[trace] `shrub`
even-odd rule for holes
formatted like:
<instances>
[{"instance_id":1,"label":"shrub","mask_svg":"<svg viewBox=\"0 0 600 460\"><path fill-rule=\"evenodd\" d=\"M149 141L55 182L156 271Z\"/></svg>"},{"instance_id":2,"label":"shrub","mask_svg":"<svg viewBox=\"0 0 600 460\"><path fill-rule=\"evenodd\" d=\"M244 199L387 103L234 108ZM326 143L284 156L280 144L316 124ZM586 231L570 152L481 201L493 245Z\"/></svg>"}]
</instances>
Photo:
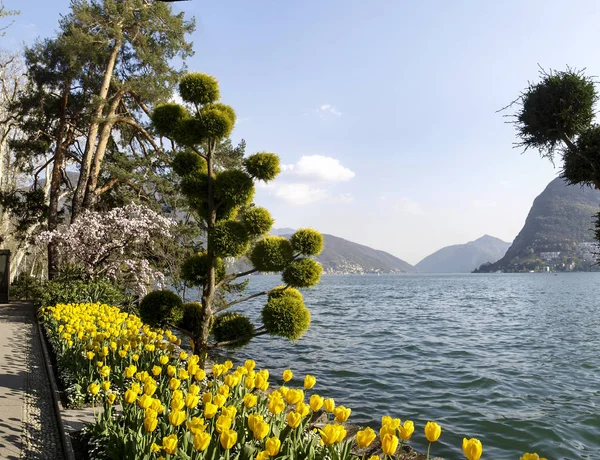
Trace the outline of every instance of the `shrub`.
<instances>
[{"instance_id":1,"label":"shrub","mask_svg":"<svg viewBox=\"0 0 600 460\"><path fill-rule=\"evenodd\" d=\"M16 278L10 286L9 296L11 300L33 300L37 299L41 296L42 284L40 280L26 273L22 273Z\"/></svg>"},{"instance_id":2,"label":"shrub","mask_svg":"<svg viewBox=\"0 0 600 460\"><path fill-rule=\"evenodd\" d=\"M257 153L250 156L244 160L244 165L248 174L254 178L267 182L272 180L280 173L280 164L279 157L275 154L271 153L261 152L262 153Z\"/></svg>"},{"instance_id":3,"label":"shrub","mask_svg":"<svg viewBox=\"0 0 600 460\"><path fill-rule=\"evenodd\" d=\"M262 207L252 207L244 211L243 217L243 221L247 229L251 236L260 236L268 233L272 228L274 221L268 210Z\"/></svg>"},{"instance_id":4,"label":"shrub","mask_svg":"<svg viewBox=\"0 0 600 460\"><path fill-rule=\"evenodd\" d=\"M298 253L309 256L314 256L318 255L322 252L324 245L323 235L318 231L311 229L298 229L292 236L290 240L293 250Z\"/></svg>"},{"instance_id":5,"label":"shrub","mask_svg":"<svg viewBox=\"0 0 600 460\"><path fill-rule=\"evenodd\" d=\"M92 281L74 280L63 280L62 279L49 281L42 284L35 299L35 304L41 307L50 306L58 304L81 303L100 303L124 307L128 307L132 302L132 297L126 293L117 285L112 281L104 279L97 279Z\"/></svg>"},{"instance_id":6,"label":"shrub","mask_svg":"<svg viewBox=\"0 0 600 460\"><path fill-rule=\"evenodd\" d=\"M153 327L162 327L168 324L177 324L182 318L183 313L182 308L182 302L181 298L171 291L165 290L159 290L148 293L142 300L140 304L140 316L143 321Z\"/></svg>"},{"instance_id":7,"label":"shrub","mask_svg":"<svg viewBox=\"0 0 600 460\"><path fill-rule=\"evenodd\" d=\"M261 272L277 272L283 270L293 257L293 250L290 242L286 238L278 236L268 236L257 242L249 255L249 258L253 265Z\"/></svg>"},{"instance_id":8,"label":"shrub","mask_svg":"<svg viewBox=\"0 0 600 460\"><path fill-rule=\"evenodd\" d=\"M212 332L217 342L237 341L235 343L224 346L228 348L238 348L248 344L252 338L255 332L255 329L249 318L241 314L233 312L229 312L217 316L214 321Z\"/></svg>"},{"instance_id":9,"label":"shrub","mask_svg":"<svg viewBox=\"0 0 600 460\"><path fill-rule=\"evenodd\" d=\"M201 316L203 308L201 302L189 302L182 305L182 312L183 310L182 318L179 324L179 327L189 332L193 332L199 330L201 326Z\"/></svg>"},{"instance_id":10,"label":"shrub","mask_svg":"<svg viewBox=\"0 0 600 460\"><path fill-rule=\"evenodd\" d=\"M315 260L308 258L291 261L282 273L282 278L285 283L293 287L300 288L305 288L314 286L319 282L322 272L322 266Z\"/></svg>"},{"instance_id":11,"label":"shrub","mask_svg":"<svg viewBox=\"0 0 600 460\"><path fill-rule=\"evenodd\" d=\"M291 288L278 288L269 295L267 302L262 311L262 320L266 330L272 335L277 335L288 339L294 341L298 340L308 328L310 324L310 311L305 307L301 293L295 289Z\"/></svg>"},{"instance_id":12,"label":"shrub","mask_svg":"<svg viewBox=\"0 0 600 460\"><path fill-rule=\"evenodd\" d=\"M209 267L207 252L202 252L188 258L183 264L181 270L181 278L195 286L203 286L207 281L207 275ZM221 280L226 275L225 267L221 258L217 258L215 262L215 277L217 282Z\"/></svg>"},{"instance_id":13,"label":"shrub","mask_svg":"<svg viewBox=\"0 0 600 460\"><path fill-rule=\"evenodd\" d=\"M218 222L209 237L209 242L212 244L215 254L221 257L238 257L244 254L248 249L250 242L248 233L244 225L240 222L230 220Z\"/></svg>"}]
</instances>

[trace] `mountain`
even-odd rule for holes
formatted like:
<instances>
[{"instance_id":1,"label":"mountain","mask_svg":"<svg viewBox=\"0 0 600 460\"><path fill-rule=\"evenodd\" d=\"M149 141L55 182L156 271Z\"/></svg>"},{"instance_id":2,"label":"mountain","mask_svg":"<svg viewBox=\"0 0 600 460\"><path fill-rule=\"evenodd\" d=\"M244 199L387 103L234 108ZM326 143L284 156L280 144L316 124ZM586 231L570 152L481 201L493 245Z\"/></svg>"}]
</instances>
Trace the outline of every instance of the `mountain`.
<instances>
[{"instance_id":1,"label":"mountain","mask_svg":"<svg viewBox=\"0 0 600 460\"><path fill-rule=\"evenodd\" d=\"M503 257L511 244L494 237L485 234L484 236L474 241L463 244L454 245L445 247L424 258L415 267L419 273L469 273L484 263L489 262L494 262Z\"/></svg>"},{"instance_id":2,"label":"mountain","mask_svg":"<svg viewBox=\"0 0 600 460\"><path fill-rule=\"evenodd\" d=\"M594 269L594 252L598 252L595 241L594 230L594 221L600 205L600 191L587 187L568 185L561 177L552 181L534 201L523 227L504 257L494 263L481 266L478 272L503 271L509 272L551 270L586 271Z\"/></svg>"},{"instance_id":3,"label":"mountain","mask_svg":"<svg viewBox=\"0 0 600 460\"><path fill-rule=\"evenodd\" d=\"M386 252L378 250L328 234L323 234L324 240L324 251L315 259L323 265L324 273L331 274L381 274L414 273L415 269L412 265ZM296 231L290 228L272 229L271 234L281 236L289 237ZM233 269L235 271L245 271L251 267L248 261L237 261Z\"/></svg>"}]
</instances>

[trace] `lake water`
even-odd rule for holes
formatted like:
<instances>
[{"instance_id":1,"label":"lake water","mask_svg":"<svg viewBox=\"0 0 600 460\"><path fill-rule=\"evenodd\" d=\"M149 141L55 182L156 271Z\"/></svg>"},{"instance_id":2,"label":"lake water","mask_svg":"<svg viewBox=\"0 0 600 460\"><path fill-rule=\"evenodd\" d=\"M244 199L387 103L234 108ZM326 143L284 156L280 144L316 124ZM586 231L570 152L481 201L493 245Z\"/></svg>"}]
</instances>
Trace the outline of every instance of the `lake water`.
<instances>
[{"instance_id":1,"label":"lake water","mask_svg":"<svg viewBox=\"0 0 600 460\"><path fill-rule=\"evenodd\" d=\"M462 437L478 437L484 445L484 458L498 460L518 459L522 453L535 451L550 459L600 459L600 273L537 274L362 276L324 276L319 287L304 291L305 301L312 314L312 324L305 336L296 344L278 338L258 337L245 349L229 354L236 363L252 356L260 366L270 368L274 383L288 366L295 372L294 384L300 385L306 372L317 376L315 391L353 409L350 422L378 427L383 414L413 420L417 428L410 444L418 450L427 450L422 428L427 420L437 421L442 427L442 436L431 452L449 459L462 459ZM247 293L281 284L276 276L257 276L252 279ZM253 318L259 318L261 303L256 301L247 310Z\"/></svg>"}]
</instances>

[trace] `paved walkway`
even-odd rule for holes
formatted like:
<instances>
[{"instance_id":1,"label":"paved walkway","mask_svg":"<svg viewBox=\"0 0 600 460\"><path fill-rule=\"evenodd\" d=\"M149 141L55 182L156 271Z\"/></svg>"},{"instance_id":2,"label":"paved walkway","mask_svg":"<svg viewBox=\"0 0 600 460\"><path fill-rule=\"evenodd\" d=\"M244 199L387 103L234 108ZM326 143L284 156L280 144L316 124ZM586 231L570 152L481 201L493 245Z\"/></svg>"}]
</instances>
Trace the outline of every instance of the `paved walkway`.
<instances>
[{"instance_id":1,"label":"paved walkway","mask_svg":"<svg viewBox=\"0 0 600 460\"><path fill-rule=\"evenodd\" d=\"M35 319L35 309L30 303L16 302L9 304L0 304L0 458L9 460L20 459L38 459L51 460L63 458L62 449L55 415L51 391L42 354L40 339Z\"/></svg>"}]
</instances>

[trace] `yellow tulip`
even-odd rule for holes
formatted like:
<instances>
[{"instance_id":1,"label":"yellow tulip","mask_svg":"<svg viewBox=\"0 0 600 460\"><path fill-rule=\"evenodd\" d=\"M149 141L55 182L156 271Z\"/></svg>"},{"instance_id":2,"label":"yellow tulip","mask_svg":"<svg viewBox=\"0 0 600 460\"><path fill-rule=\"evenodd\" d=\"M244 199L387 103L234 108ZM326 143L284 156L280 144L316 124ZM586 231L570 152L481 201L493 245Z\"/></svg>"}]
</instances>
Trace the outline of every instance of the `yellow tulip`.
<instances>
[{"instance_id":1,"label":"yellow tulip","mask_svg":"<svg viewBox=\"0 0 600 460\"><path fill-rule=\"evenodd\" d=\"M268 434L270 430L270 425L262 420L258 420L253 424L253 428L252 431L255 438L255 439L260 440L264 439Z\"/></svg>"},{"instance_id":2,"label":"yellow tulip","mask_svg":"<svg viewBox=\"0 0 600 460\"><path fill-rule=\"evenodd\" d=\"M334 399L330 398L329 398L324 401L324 407L325 411L329 413L333 413L335 406L335 404Z\"/></svg>"},{"instance_id":3,"label":"yellow tulip","mask_svg":"<svg viewBox=\"0 0 600 460\"><path fill-rule=\"evenodd\" d=\"M161 355L159 358L159 363L162 365L164 365L168 363L169 361L169 357L166 355Z\"/></svg>"},{"instance_id":4,"label":"yellow tulip","mask_svg":"<svg viewBox=\"0 0 600 460\"><path fill-rule=\"evenodd\" d=\"M163 448L159 445L153 442L151 445L150 450L153 453L160 452L162 449Z\"/></svg>"},{"instance_id":5,"label":"yellow tulip","mask_svg":"<svg viewBox=\"0 0 600 460\"><path fill-rule=\"evenodd\" d=\"M168 365L170 366L167 366L167 374L169 377L173 377L176 373L176 367L172 365Z\"/></svg>"},{"instance_id":6,"label":"yellow tulip","mask_svg":"<svg viewBox=\"0 0 600 460\"><path fill-rule=\"evenodd\" d=\"M188 356L188 353L184 352L180 352L179 357L179 359L183 361L183 360L187 360Z\"/></svg>"},{"instance_id":7,"label":"yellow tulip","mask_svg":"<svg viewBox=\"0 0 600 460\"><path fill-rule=\"evenodd\" d=\"M221 415L217 418L216 425L216 432L221 433L225 431L230 429L233 422L231 418L226 415Z\"/></svg>"},{"instance_id":8,"label":"yellow tulip","mask_svg":"<svg viewBox=\"0 0 600 460\"><path fill-rule=\"evenodd\" d=\"M225 372L225 369L223 365L218 364L214 364L212 367L213 374L215 378L217 378Z\"/></svg>"},{"instance_id":9,"label":"yellow tulip","mask_svg":"<svg viewBox=\"0 0 600 460\"><path fill-rule=\"evenodd\" d=\"M204 422L204 419L200 417L192 417L192 419L191 420L186 422L186 425L191 433L194 435L196 435L201 432L205 431L207 426Z\"/></svg>"},{"instance_id":10,"label":"yellow tulip","mask_svg":"<svg viewBox=\"0 0 600 460\"><path fill-rule=\"evenodd\" d=\"M199 397L194 395L190 393L189 392L186 396L185 401L185 406L190 409L195 407L198 405L199 401Z\"/></svg>"},{"instance_id":11,"label":"yellow tulip","mask_svg":"<svg viewBox=\"0 0 600 460\"><path fill-rule=\"evenodd\" d=\"M479 460L482 454L482 444L478 439L474 438L469 439L463 438L462 446L464 454L468 460Z\"/></svg>"},{"instance_id":12,"label":"yellow tulip","mask_svg":"<svg viewBox=\"0 0 600 460\"><path fill-rule=\"evenodd\" d=\"M283 377L284 382L289 382L293 377L293 373L290 369L286 369L283 373L282 377Z\"/></svg>"},{"instance_id":13,"label":"yellow tulip","mask_svg":"<svg viewBox=\"0 0 600 460\"><path fill-rule=\"evenodd\" d=\"M276 415L282 412L285 408L285 404L284 399L279 396L275 396L270 399L268 407L270 412L274 415Z\"/></svg>"},{"instance_id":14,"label":"yellow tulip","mask_svg":"<svg viewBox=\"0 0 600 460\"><path fill-rule=\"evenodd\" d=\"M270 457L269 453L266 451L261 451L257 454L256 459L257 460L268 460Z\"/></svg>"},{"instance_id":15,"label":"yellow tulip","mask_svg":"<svg viewBox=\"0 0 600 460\"><path fill-rule=\"evenodd\" d=\"M204 370L200 369L195 373L194 378L199 382L205 379L206 378L206 374Z\"/></svg>"},{"instance_id":16,"label":"yellow tulip","mask_svg":"<svg viewBox=\"0 0 600 460\"><path fill-rule=\"evenodd\" d=\"M356 435L356 440L358 445L361 449L369 446L373 442L376 437L375 431L372 428L368 427L366 429L358 431Z\"/></svg>"},{"instance_id":17,"label":"yellow tulip","mask_svg":"<svg viewBox=\"0 0 600 460\"><path fill-rule=\"evenodd\" d=\"M217 414L218 406L209 402L204 404L204 417L207 419L211 419L215 416L216 412Z\"/></svg>"},{"instance_id":18,"label":"yellow tulip","mask_svg":"<svg viewBox=\"0 0 600 460\"><path fill-rule=\"evenodd\" d=\"M145 394L144 394L139 398L138 403L138 404L141 409L144 409L149 408L152 402L152 398L149 396Z\"/></svg>"},{"instance_id":19,"label":"yellow tulip","mask_svg":"<svg viewBox=\"0 0 600 460\"><path fill-rule=\"evenodd\" d=\"M228 397L230 394L230 389L229 385L225 384L224 384L218 388L218 394L223 396Z\"/></svg>"},{"instance_id":20,"label":"yellow tulip","mask_svg":"<svg viewBox=\"0 0 600 460\"><path fill-rule=\"evenodd\" d=\"M86 356L88 360L92 360L95 356L95 353L90 351L89 350L86 354Z\"/></svg>"},{"instance_id":21,"label":"yellow tulip","mask_svg":"<svg viewBox=\"0 0 600 460\"><path fill-rule=\"evenodd\" d=\"M295 428L299 426L301 422L302 418L302 416L296 412L289 412L286 419L287 425L291 427L291 428Z\"/></svg>"},{"instance_id":22,"label":"yellow tulip","mask_svg":"<svg viewBox=\"0 0 600 460\"><path fill-rule=\"evenodd\" d=\"M132 378L137 371L137 367L135 365L131 365L127 367L126 367L124 371L124 374L125 378Z\"/></svg>"},{"instance_id":23,"label":"yellow tulip","mask_svg":"<svg viewBox=\"0 0 600 460\"><path fill-rule=\"evenodd\" d=\"M135 362L137 362L139 359L139 355L137 354L133 354L132 356L132 360Z\"/></svg>"},{"instance_id":24,"label":"yellow tulip","mask_svg":"<svg viewBox=\"0 0 600 460\"><path fill-rule=\"evenodd\" d=\"M380 460L380 457L378 455L374 455L368 458L370 459L367 460Z\"/></svg>"},{"instance_id":25,"label":"yellow tulip","mask_svg":"<svg viewBox=\"0 0 600 460\"><path fill-rule=\"evenodd\" d=\"M256 365L256 364L254 360L246 360L244 364L244 367L249 371L253 371Z\"/></svg>"},{"instance_id":26,"label":"yellow tulip","mask_svg":"<svg viewBox=\"0 0 600 460\"><path fill-rule=\"evenodd\" d=\"M198 395L200 391L200 387L198 385L192 384L189 387L189 393L193 394L194 396Z\"/></svg>"},{"instance_id":27,"label":"yellow tulip","mask_svg":"<svg viewBox=\"0 0 600 460\"><path fill-rule=\"evenodd\" d=\"M193 442L194 448L198 451L202 451L206 450L209 444L210 444L211 438L210 434L205 432L200 432L196 434L195 434L193 438Z\"/></svg>"},{"instance_id":28,"label":"yellow tulip","mask_svg":"<svg viewBox=\"0 0 600 460\"><path fill-rule=\"evenodd\" d=\"M219 408L223 406L225 403L227 399L227 397L223 395L219 394L217 394L213 399L214 404L216 404Z\"/></svg>"},{"instance_id":29,"label":"yellow tulip","mask_svg":"<svg viewBox=\"0 0 600 460\"><path fill-rule=\"evenodd\" d=\"M167 454L172 455L177 451L177 445L178 439L176 434L173 434L163 438L162 448Z\"/></svg>"},{"instance_id":30,"label":"yellow tulip","mask_svg":"<svg viewBox=\"0 0 600 460\"><path fill-rule=\"evenodd\" d=\"M265 377L262 373L261 375L260 373L256 375L255 380L255 387L262 391L266 391L267 390L269 386L268 377Z\"/></svg>"},{"instance_id":31,"label":"yellow tulip","mask_svg":"<svg viewBox=\"0 0 600 460\"><path fill-rule=\"evenodd\" d=\"M154 376L158 376L162 371L162 368L160 366L154 365L151 370L151 371Z\"/></svg>"},{"instance_id":32,"label":"yellow tulip","mask_svg":"<svg viewBox=\"0 0 600 460\"><path fill-rule=\"evenodd\" d=\"M314 376L310 375L306 375L304 381L304 388L307 390L309 390L313 388L316 383L316 379Z\"/></svg>"},{"instance_id":33,"label":"yellow tulip","mask_svg":"<svg viewBox=\"0 0 600 460\"><path fill-rule=\"evenodd\" d=\"M346 435L346 431L342 425L336 424L327 424L323 429L319 431L322 440L324 444L329 446L342 441Z\"/></svg>"},{"instance_id":34,"label":"yellow tulip","mask_svg":"<svg viewBox=\"0 0 600 460\"><path fill-rule=\"evenodd\" d=\"M314 394L310 397L309 404L311 409L316 412L317 411L321 409L321 408L324 404L324 399L320 396L316 394Z\"/></svg>"},{"instance_id":35,"label":"yellow tulip","mask_svg":"<svg viewBox=\"0 0 600 460\"><path fill-rule=\"evenodd\" d=\"M171 390L175 390L179 388L181 384L181 382L179 379L175 378L171 378L169 382L169 387Z\"/></svg>"},{"instance_id":36,"label":"yellow tulip","mask_svg":"<svg viewBox=\"0 0 600 460\"><path fill-rule=\"evenodd\" d=\"M256 425L259 421L263 421L263 416L259 414L249 414L248 417L248 426L252 432L254 429Z\"/></svg>"},{"instance_id":37,"label":"yellow tulip","mask_svg":"<svg viewBox=\"0 0 600 460\"><path fill-rule=\"evenodd\" d=\"M280 449L281 443L281 441L276 437L272 437L268 439L267 440L265 444L265 450L269 455L270 456L274 456L278 454Z\"/></svg>"},{"instance_id":38,"label":"yellow tulip","mask_svg":"<svg viewBox=\"0 0 600 460\"><path fill-rule=\"evenodd\" d=\"M189 378L189 374L188 374L187 370L183 369L179 369L178 376L179 379L181 380L185 380Z\"/></svg>"},{"instance_id":39,"label":"yellow tulip","mask_svg":"<svg viewBox=\"0 0 600 460\"><path fill-rule=\"evenodd\" d=\"M381 443L383 452L387 455L392 456L396 452L398 445L399 441L398 437L392 434L388 433L381 437Z\"/></svg>"},{"instance_id":40,"label":"yellow tulip","mask_svg":"<svg viewBox=\"0 0 600 460\"><path fill-rule=\"evenodd\" d=\"M111 384L111 382L109 381L103 381L101 385L102 389L106 392L108 392L110 388Z\"/></svg>"},{"instance_id":41,"label":"yellow tulip","mask_svg":"<svg viewBox=\"0 0 600 460\"><path fill-rule=\"evenodd\" d=\"M426 425L424 430L427 440L431 443L436 442L439 438L441 434L441 429L440 425L434 422L429 421Z\"/></svg>"},{"instance_id":42,"label":"yellow tulip","mask_svg":"<svg viewBox=\"0 0 600 460\"><path fill-rule=\"evenodd\" d=\"M109 404L114 404L115 400L117 395L114 393L110 393L112 394L108 394L107 397Z\"/></svg>"},{"instance_id":43,"label":"yellow tulip","mask_svg":"<svg viewBox=\"0 0 600 460\"><path fill-rule=\"evenodd\" d=\"M231 405L232 406L224 407L222 409L222 414L232 419L235 419L237 413L237 409L235 406Z\"/></svg>"},{"instance_id":44,"label":"yellow tulip","mask_svg":"<svg viewBox=\"0 0 600 460\"><path fill-rule=\"evenodd\" d=\"M186 419L186 414L184 411L180 410L172 410L170 414L169 415L169 421L171 425L177 427L181 425Z\"/></svg>"},{"instance_id":45,"label":"yellow tulip","mask_svg":"<svg viewBox=\"0 0 600 460\"><path fill-rule=\"evenodd\" d=\"M237 436L238 436L236 431L229 429L225 431L223 431L220 435L220 442L222 447L227 450L231 449L236 443L237 441Z\"/></svg>"},{"instance_id":46,"label":"yellow tulip","mask_svg":"<svg viewBox=\"0 0 600 460\"><path fill-rule=\"evenodd\" d=\"M150 407L154 410L159 414L162 414L164 411L164 407L161 402L160 399L156 398L153 398Z\"/></svg>"},{"instance_id":47,"label":"yellow tulip","mask_svg":"<svg viewBox=\"0 0 600 460\"><path fill-rule=\"evenodd\" d=\"M307 416L310 412L310 407L306 404L304 402L300 402L296 405L296 409L295 411L303 417Z\"/></svg>"},{"instance_id":48,"label":"yellow tulip","mask_svg":"<svg viewBox=\"0 0 600 460\"><path fill-rule=\"evenodd\" d=\"M143 423L144 427L147 432L152 432L156 429L158 422L157 418L153 418L147 417L148 418L144 418L144 422Z\"/></svg>"},{"instance_id":49,"label":"yellow tulip","mask_svg":"<svg viewBox=\"0 0 600 460\"><path fill-rule=\"evenodd\" d=\"M245 407L249 409L255 406L257 403L258 398L254 395L249 393L244 396L243 400Z\"/></svg>"},{"instance_id":50,"label":"yellow tulip","mask_svg":"<svg viewBox=\"0 0 600 460\"><path fill-rule=\"evenodd\" d=\"M209 403L207 402L212 402L212 397L213 397L212 393L208 392L206 392L202 394L202 400L204 404Z\"/></svg>"},{"instance_id":51,"label":"yellow tulip","mask_svg":"<svg viewBox=\"0 0 600 460\"><path fill-rule=\"evenodd\" d=\"M129 404L131 404L135 402L137 398L137 391L134 391L130 389L131 390L127 390L124 395L124 401Z\"/></svg>"},{"instance_id":52,"label":"yellow tulip","mask_svg":"<svg viewBox=\"0 0 600 460\"><path fill-rule=\"evenodd\" d=\"M100 389L100 385L96 383L93 383L88 386L88 390L91 395L92 393L92 396L96 396L98 393Z\"/></svg>"},{"instance_id":53,"label":"yellow tulip","mask_svg":"<svg viewBox=\"0 0 600 460\"><path fill-rule=\"evenodd\" d=\"M304 400L304 393L302 390L296 389L289 389L285 395L286 402L291 405L295 405Z\"/></svg>"},{"instance_id":54,"label":"yellow tulip","mask_svg":"<svg viewBox=\"0 0 600 460\"><path fill-rule=\"evenodd\" d=\"M146 383L144 384L144 388L143 390L146 395L151 396L156 392L157 386L156 382L155 381L150 379L151 380L146 380Z\"/></svg>"},{"instance_id":55,"label":"yellow tulip","mask_svg":"<svg viewBox=\"0 0 600 460\"><path fill-rule=\"evenodd\" d=\"M538 454L536 453L526 453L519 459L522 460L547 460L544 458L540 458Z\"/></svg>"},{"instance_id":56,"label":"yellow tulip","mask_svg":"<svg viewBox=\"0 0 600 460\"><path fill-rule=\"evenodd\" d=\"M335 417L335 421L337 422L342 423L346 422L349 417L351 413L351 409L340 405L334 409L333 413Z\"/></svg>"},{"instance_id":57,"label":"yellow tulip","mask_svg":"<svg viewBox=\"0 0 600 460\"><path fill-rule=\"evenodd\" d=\"M404 441L408 441L411 437L414 431L414 424L411 420L406 420L402 426L401 424L398 428L400 438Z\"/></svg>"}]
</instances>

